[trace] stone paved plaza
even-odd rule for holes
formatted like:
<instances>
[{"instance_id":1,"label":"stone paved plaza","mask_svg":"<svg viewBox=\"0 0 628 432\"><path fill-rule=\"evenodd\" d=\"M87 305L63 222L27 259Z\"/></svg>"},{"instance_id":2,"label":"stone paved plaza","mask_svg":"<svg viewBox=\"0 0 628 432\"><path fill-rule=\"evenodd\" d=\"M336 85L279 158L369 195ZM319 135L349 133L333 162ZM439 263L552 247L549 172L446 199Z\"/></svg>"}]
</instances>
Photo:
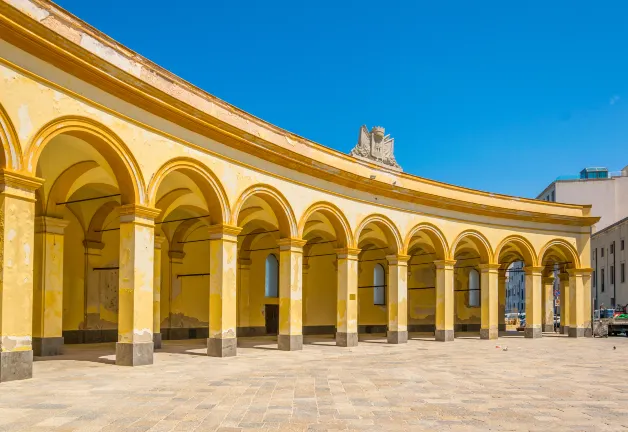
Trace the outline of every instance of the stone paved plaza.
<instances>
[{"instance_id":1,"label":"stone paved plaza","mask_svg":"<svg viewBox=\"0 0 628 432\"><path fill-rule=\"evenodd\" d=\"M155 365L135 368L114 366L114 344L67 346L65 356L36 361L32 380L0 384L0 431L215 431L279 430L292 431L344 430L517 431L615 431L628 429L628 338L588 339L571 339L561 336L549 336L539 340L527 340L520 337L504 337L496 341L485 341L473 336L458 338L453 343L441 343L412 334L408 345L390 345L378 336L362 338L358 348L337 348L331 338L307 338L302 352L280 352L272 338L240 339L239 357L223 359L204 356L203 341L165 341L163 350L155 354Z\"/></svg>"}]
</instances>

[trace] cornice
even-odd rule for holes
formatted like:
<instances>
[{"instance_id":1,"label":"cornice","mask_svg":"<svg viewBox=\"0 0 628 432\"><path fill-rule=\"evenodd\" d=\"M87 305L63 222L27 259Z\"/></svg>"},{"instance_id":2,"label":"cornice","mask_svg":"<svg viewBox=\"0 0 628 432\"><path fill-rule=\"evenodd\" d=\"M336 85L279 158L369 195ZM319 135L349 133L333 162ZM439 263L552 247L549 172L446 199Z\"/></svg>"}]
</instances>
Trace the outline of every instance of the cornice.
<instances>
[{"instance_id":1,"label":"cornice","mask_svg":"<svg viewBox=\"0 0 628 432\"><path fill-rule=\"evenodd\" d=\"M599 219L589 216L590 206L549 203L468 189L393 171L379 166L358 160L290 133L249 114L195 87L117 43L57 6L42 0L35 1L56 19L83 32L122 56L133 59L148 76L156 76L168 80L197 98L196 102L207 102L209 109L204 110L194 106L155 87L145 78L138 77L108 62L0 0L0 38L70 74L142 109L223 144L265 160L317 178L321 178L346 187L393 199L450 211L499 218L574 226L590 226ZM499 200L492 205L444 196L374 180L357 173L359 165L384 176L393 176L406 183L434 187L443 191L456 191L483 199L489 198ZM288 146L276 144L281 136L288 142L293 141L355 167L355 172L340 169L327 162L311 158L299 151L292 151ZM575 210L583 216L574 216L541 211L531 211L501 205L502 200L540 206ZM256 135L235 125L219 118L210 112L213 105L230 114L238 121L253 124L259 128Z\"/></svg>"}]
</instances>

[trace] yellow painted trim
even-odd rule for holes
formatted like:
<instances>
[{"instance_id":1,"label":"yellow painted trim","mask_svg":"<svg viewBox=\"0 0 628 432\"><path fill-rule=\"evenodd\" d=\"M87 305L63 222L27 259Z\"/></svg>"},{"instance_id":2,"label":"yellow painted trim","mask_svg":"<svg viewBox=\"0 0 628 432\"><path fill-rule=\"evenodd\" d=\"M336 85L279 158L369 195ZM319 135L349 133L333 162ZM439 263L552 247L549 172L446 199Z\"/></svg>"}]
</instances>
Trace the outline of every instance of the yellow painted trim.
<instances>
[{"instance_id":1,"label":"yellow painted trim","mask_svg":"<svg viewBox=\"0 0 628 432\"><path fill-rule=\"evenodd\" d=\"M483 234L478 231L474 229L468 229L461 232L453 242L448 254L448 259L454 259L454 255L459 244L464 238L468 237L472 237L478 240L484 246L485 252L487 256L487 262L491 263L494 261L494 257L493 250L487 238Z\"/></svg>"},{"instance_id":2,"label":"yellow painted trim","mask_svg":"<svg viewBox=\"0 0 628 432\"><path fill-rule=\"evenodd\" d=\"M381 214L373 214L368 216L367 216L362 220L358 226L354 235L355 243L354 247L357 247L359 243L361 234L363 229L370 223L380 223L387 227L389 231L389 234L391 234L395 240L395 251L400 253L403 249L403 245L398 227L396 225L392 220L385 216Z\"/></svg>"},{"instance_id":3,"label":"yellow painted trim","mask_svg":"<svg viewBox=\"0 0 628 432\"><path fill-rule=\"evenodd\" d=\"M412 239L421 231L426 231L432 233L440 241L440 245L442 252L442 257L439 257L443 259L448 255L449 247L446 238L442 231L434 224L426 222L421 222L413 227L409 232L406 237L404 242L403 253L408 253L410 249L412 243Z\"/></svg>"},{"instance_id":4,"label":"yellow painted trim","mask_svg":"<svg viewBox=\"0 0 628 432\"><path fill-rule=\"evenodd\" d=\"M0 103L0 138L4 151L4 159L3 164L9 169L18 171L21 167L22 153L19 139L15 129L4 107Z\"/></svg>"},{"instance_id":5,"label":"yellow painted trim","mask_svg":"<svg viewBox=\"0 0 628 432\"><path fill-rule=\"evenodd\" d=\"M342 233L335 232L337 238L340 234L344 237L342 242L338 243L342 246L348 247L355 244L350 224L346 217L340 208L330 202L320 201L311 205L303 214L298 225L298 233L300 238L304 236L305 225L313 213L318 211L324 214L329 219L330 217L335 218L336 222L342 227L343 231ZM333 230L337 231L335 226Z\"/></svg>"},{"instance_id":6,"label":"yellow painted trim","mask_svg":"<svg viewBox=\"0 0 628 432\"><path fill-rule=\"evenodd\" d=\"M581 266L580 262L579 255L573 245L564 240L560 239L553 239L546 243L541 249L538 256L537 261L540 265L542 263L545 254L548 250L554 246L556 246L567 251L571 256L575 268L580 268Z\"/></svg>"},{"instance_id":7,"label":"yellow painted trim","mask_svg":"<svg viewBox=\"0 0 628 432\"><path fill-rule=\"evenodd\" d=\"M247 199L253 196L258 196L269 204L273 210L280 226L278 227L282 237L298 238L298 231L297 224L294 212L287 199L279 190L272 186L264 184L256 184L246 189L237 200L233 207L232 214L231 224L235 226L239 224L238 218L243 206Z\"/></svg>"},{"instance_id":8,"label":"yellow painted trim","mask_svg":"<svg viewBox=\"0 0 628 432\"><path fill-rule=\"evenodd\" d=\"M495 250L493 256L498 260L503 248L509 243L513 242L516 243L520 243L527 249L531 259L529 263L527 261L525 265L530 265L533 267L537 267L539 264L535 250L531 243L524 237L519 235L510 235L501 240L501 241ZM522 257L525 262L527 257Z\"/></svg>"}]
</instances>

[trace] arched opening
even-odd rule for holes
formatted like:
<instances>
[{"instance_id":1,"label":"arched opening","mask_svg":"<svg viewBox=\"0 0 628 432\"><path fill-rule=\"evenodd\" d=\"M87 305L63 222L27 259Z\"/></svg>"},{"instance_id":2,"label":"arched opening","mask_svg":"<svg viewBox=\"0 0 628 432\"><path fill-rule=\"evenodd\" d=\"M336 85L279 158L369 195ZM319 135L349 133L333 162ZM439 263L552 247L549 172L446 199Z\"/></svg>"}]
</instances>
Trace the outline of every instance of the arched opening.
<instances>
[{"instance_id":1,"label":"arched opening","mask_svg":"<svg viewBox=\"0 0 628 432\"><path fill-rule=\"evenodd\" d=\"M385 270L382 264L378 263L374 265L373 276L373 304L377 306L386 306L386 277Z\"/></svg>"},{"instance_id":2,"label":"arched opening","mask_svg":"<svg viewBox=\"0 0 628 432\"><path fill-rule=\"evenodd\" d=\"M41 131L33 142L38 144L26 156L26 168L33 174L46 180L44 185L37 191L34 280L33 344L35 355L44 356L61 354L64 344L118 341L119 304L118 277L120 247L119 210L120 204L135 204L143 191L142 180L130 157L118 139L105 129L92 123L68 122L60 121L48 126Z\"/></svg>"},{"instance_id":3,"label":"arched opening","mask_svg":"<svg viewBox=\"0 0 628 432\"><path fill-rule=\"evenodd\" d=\"M475 269L471 269L469 273L468 284L469 297L468 302L469 307L480 307L480 277L479 272Z\"/></svg>"},{"instance_id":4,"label":"arched opening","mask_svg":"<svg viewBox=\"0 0 628 432\"><path fill-rule=\"evenodd\" d=\"M279 294L279 262L275 255L276 254L269 254L266 259L265 276L265 296L269 298L278 298Z\"/></svg>"}]
</instances>

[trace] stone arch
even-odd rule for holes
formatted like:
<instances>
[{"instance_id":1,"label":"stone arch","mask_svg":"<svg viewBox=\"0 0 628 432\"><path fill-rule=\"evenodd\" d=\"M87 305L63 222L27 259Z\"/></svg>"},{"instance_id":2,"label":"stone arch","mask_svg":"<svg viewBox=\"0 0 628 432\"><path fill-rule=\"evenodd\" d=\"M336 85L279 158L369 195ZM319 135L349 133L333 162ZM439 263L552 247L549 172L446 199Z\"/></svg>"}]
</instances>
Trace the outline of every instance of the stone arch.
<instances>
[{"instance_id":1,"label":"stone arch","mask_svg":"<svg viewBox=\"0 0 628 432\"><path fill-rule=\"evenodd\" d=\"M430 223L424 222L413 227L407 235L404 242L403 253L408 254L412 243L412 239L419 233L424 232L429 238L435 246L437 259L444 259L447 257L449 249L446 238L440 229L436 226Z\"/></svg>"},{"instance_id":2,"label":"stone arch","mask_svg":"<svg viewBox=\"0 0 628 432\"><path fill-rule=\"evenodd\" d=\"M163 180L169 173L177 171L186 175L199 187L202 192L210 214L210 220L212 224L223 224L230 220L230 210L227 196L222 185L219 180L211 170L205 165L193 159L184 157L180 157L168 161L154 174L149 184L147 192L149 206L154 207L157 199L157 193L160 185Z\"/></svg>"},{"instance_id":3,"label":"stone arch","mask_svg":"<svg viewBox=\"0 0 628 432\"><path fill-rule=\"evenodd\" d=\"M240 213L245 202L251 197L256 196L265 201L271 208L279 224L279 230L281 238L298 238L299 233L296 220L294 213L285 196L271 185L259 184L247 188L240 196L233 207L232 216L232 225L238 226Z\"/></svg>"},{"instance_id":4,"label":"stone arch","mask_svg":"<svg viewBox=\"0 0 628 432\"><path fill-rule=\"evenodd\" d=\"M90 144L96 151L100 153L110 166L116 177L123 204L142 204L146 203L145 183L138 163L127 146L115 133L105 126L91 119L77 116L66 116L54 120L48 123L37 132L31 142L23 158L22 166L30 175L35 175L39 158L43 150L50 141L59 135L66 134L80 139Z\"/></svg>"},{"instance_id":5,"label":"stone arch","mask_svg":"<svg viewBox=\"0 0 628 432\"><path fill-rule=\"evenodd\" d=\"M552 239L543 246L540 251L538 257L538 261L539 265L542 265L546 254L550 252L552 249L556 249L560 251L566 258L571 259L571 268L581 268L581 265L577 251L573 245L562 239Z\"/></svg>"},{"instance_id":6,"label":"stone arch","mask_svg":"<svg viewBox=\"0 0 628 432\"><path fill-rule=\"evenodd\" d=\"M299 238L303 238L306 224L309 219L315 212L319 212L325 215L329 220L335 231L337 239L338 247L355 247L355 243L349 222L345 216L339 208L333 204L321 201L313 204L307 209L301 218L298 227Z\"/></svg>"},{"instance_id":7,"label":"stone arch","mask_svg":"<svg viewBox=\"0 0 628 432\"><path fill-rule=\"evenodd\" d=\"M89 171L98 167L98 163L90 160L77 163L69 167L60 174L55 180L47 196L42 199L38 199L36 203L37 215L45 215L57 217L61 217L62 208L66 205L56 203L67 201L66 200L69 192L79 177ZM36 192L43 195L42 187Z\"/></svg>"},{"instance_id":8,"label":"stone arch","mask_svg":"<svg viewBox=\"0 0 628 432\"><path fill-rule=\"evenodd\" d=\"M0 103L0 141L4 150L0 155L0 167L17 171L21 169L22 153L18 136L5 108Z\"/></svg>"},{"instance_id":9,"label":"stone arch","mask_svg":"<svg viewBox=\"0 0 628 432\"><path fill-rule=\"evenodd\" d=\"M521 258L527 266L536 267L538 266L537 255L531 243L525 238L519 235L510 235L503 239L499 244L495 250L494 256L496 260L499 260L504 248L510 244L514 244L517 248Z\"/></svg>"},{"instance_id":10,"label":"stone arch","mask_svg":"<svg viewBox=\"0 0 628 432\"><path fill-rule=\"evenodd\" d=\"M448 258L453 260L458 247L463 240L470 240L480 253L480 259L482 263L494 263L494 257L490 243L486 237L477 230L470 229L464 231L457 236L450 249Z\"/></svg>"},{"instance_id":11,"label":"stone arch","mask_svg":"<svg viewBox=\"0 0 628 432\"><path fill-rule=\"evenodd\" d=\"M359 242L360 236L363 230L368 224L373 223L381 229L388 238L388 247L394 246L393 253L401 253L403 246L402 239L399 231L395 224L390 219L383 215L379 214L374 214L366 217L359 224L354 235L355 241L357 246Z\"/></svg>"},{"instance_id":12,"label":"stone arch","mask_svg":"<svg viewBox=\"0 0 628 432\"><path fill-rule=\"evenodd\" d=\"M87 241L99 243L102 242L102 231L105 222L108 217L114 210L121 205L113 199L102 204L94 214L91 219L89 224L85 238Z\"/></svg>"}]
</instances>

